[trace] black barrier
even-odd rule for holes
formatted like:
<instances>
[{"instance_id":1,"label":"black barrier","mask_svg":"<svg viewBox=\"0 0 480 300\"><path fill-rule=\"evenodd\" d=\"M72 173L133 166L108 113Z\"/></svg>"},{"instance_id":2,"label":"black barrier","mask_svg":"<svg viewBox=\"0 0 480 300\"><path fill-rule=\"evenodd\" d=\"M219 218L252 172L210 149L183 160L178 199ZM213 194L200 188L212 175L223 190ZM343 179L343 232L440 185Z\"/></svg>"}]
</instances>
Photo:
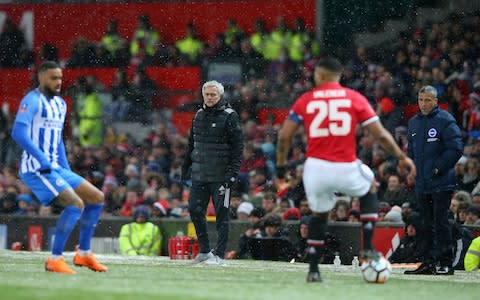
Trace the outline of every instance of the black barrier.
<instances>
[{"instance_id":1,"label":"black barrier","mask_svg":"<svg viewBox=\"0 0 480 300\"><path fill-rule=\"evenodd\" d=\"M38 247L42 250L49 250L49 232L54 229L56 222L56 217L52 217L0 215L0 224L5 224L7 228L6 248L10 248L14 242L21 242L26 250L31 242L29 235L29 230L33 227L41 227L41 241ZM328 232L334 235L339 243L339 251L343 262L350 262L353 256L359 251L360 239L360 228L359 224L338 222L336 223L329 223ZM162 255L168 255L168 239L180 232L187 235L189 219L163 218L165 219L150 220L160 227L162 235ZM116 217L107 217L100 220L96 228L95 237L104 237L117 238L122 225L131 222L131 219ZM234 220L231 223L227 251L233 250L237 250L238 245L238 241L241 235L249 226L249 222ZM286 228L289 233L290 239L295 243L298 239L299 226L298 222L292 221L286 221ZM79 226L77 225L66 245L66 251L73 251L78 243L79 231ZM211 246L216 244L217 239L215 222L208 222L208 232L210 239Z\"/></svg>"},{"instance_id":2,"label":"black barrier","mask_svg":"<svg viewBox=\"0 0 480 300\"><path fill-rule=\"evenodd\" d=\"M9 250L14 242L20 242L24 245L24 249L31 247L32 241L32 232L34 232L39 240L36 250L49 250L49 235L54 229L56 222L56 217L52 217L0 215L0 224L6 225L6 241L4 246ZM349 264L352 260L353 256L359 253L361 241L361 228L360 223L338 222L328 222L327 231L335 237L338 243L339 254L343 264ZM163 240L162 245L162 255L168 255L168 239L180 232L186 235L188 230L189 219L163 218L165 219L152 219L151 221L159 226L161 230ZM100 220L97 226L95 234L95 238L118 238L121 226L132 221L131 219L116 217L107 217ZM237 250L240 235L249 227L249 222L234 220L231 224L227 251L233 250ZM285 226L292 242L296 242L299 237L299 221L286 221ZM66 245L66 251L73 251L78 243L79 233L79 227L78 224ZM211 246L215 245L217 239L215 222L208 222L208 232L210 239ZM382 223L378 223L377 228L403 228L403 224ZM466 226L473 231L476 236L480 235L480 226Z\"/></svg>"}]
</instances>

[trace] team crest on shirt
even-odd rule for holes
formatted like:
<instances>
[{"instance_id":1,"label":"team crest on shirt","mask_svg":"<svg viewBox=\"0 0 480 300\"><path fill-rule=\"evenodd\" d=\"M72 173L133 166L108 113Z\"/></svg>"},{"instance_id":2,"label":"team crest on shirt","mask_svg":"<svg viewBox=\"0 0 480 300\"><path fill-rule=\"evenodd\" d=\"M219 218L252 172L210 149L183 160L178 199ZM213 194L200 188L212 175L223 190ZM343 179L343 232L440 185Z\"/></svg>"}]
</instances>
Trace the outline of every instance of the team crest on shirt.
<instances>
[{"instance_id":1,"label":"team crest on shirt","mask_svg":"<svg viewBox=\"0 0 480 300\"><path fill-rule=\"evenodd\" d=\"M59 178L59 179L56 180L56 185L59 186L63 186L65 184L64 180Z\"/></svg>"},{"instance_id":2,"label":"team crest on shirt","mask_svg":"<svg viewBox=\"0 0 480 300\"><path fill-rule=\"evenodd\" d=\"M22 106L21 106L19 111L22 113L26 111L27 107L27 104L25 103L23 103Z\"/></svg>"},{"instance_id":3,"label":"team crest on shirt","mask_svg":"<svg viewBox=\"0 0 480 300\"><path fill-rule=\"evenodd\" d=\"M427 133L429 138L427 138L427 142L433 142L438 140L437 134L437 130L434 128L430 128Z\"/></svg>"}]
</instances>

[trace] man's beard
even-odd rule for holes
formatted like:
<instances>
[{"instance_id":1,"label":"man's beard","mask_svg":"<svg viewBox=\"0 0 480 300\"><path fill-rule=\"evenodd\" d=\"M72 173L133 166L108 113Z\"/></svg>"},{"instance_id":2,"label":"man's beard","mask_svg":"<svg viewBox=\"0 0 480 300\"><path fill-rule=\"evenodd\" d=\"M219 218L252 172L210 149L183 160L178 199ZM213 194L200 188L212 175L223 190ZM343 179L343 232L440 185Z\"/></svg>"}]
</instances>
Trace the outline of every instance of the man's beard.
<instances>
[{"instance_id":1,"label":"man's beard","mask_svg":"<svg viewBox=\"0 0 480 300\"><path fill-rule=\"evenodd\" d=\"M50 98L55 96L59 96L61 94L55 91L56 90L50 89L51 88L45 86L43 89L45 94Z\"/></svg>"}]
</instances>

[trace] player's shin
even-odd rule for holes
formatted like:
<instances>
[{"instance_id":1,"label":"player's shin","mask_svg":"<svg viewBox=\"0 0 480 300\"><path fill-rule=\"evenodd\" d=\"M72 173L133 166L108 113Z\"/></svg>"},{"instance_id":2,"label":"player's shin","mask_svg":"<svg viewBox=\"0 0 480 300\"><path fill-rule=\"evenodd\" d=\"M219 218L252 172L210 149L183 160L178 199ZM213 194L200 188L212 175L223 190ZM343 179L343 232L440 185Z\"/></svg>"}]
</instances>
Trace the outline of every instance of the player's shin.
<instances>
[{"instance_id":1,"label":"player's shin","mask_svg":"<svg viewBox=\"0 0 480 300\"><path fill-rule=\"evenodd\" d=\"M66 243L80 216L82 212L80 208L73 206L66 206L57 221L56 227L55 238L53 243L52 252L53 256L61 256L65 247Z\"/></svg>"},{"instance_id":2,"label":"player's shin","mask_svg":"<svg viewBox=\"0 0 480 300\"><path fill-rule=\"evenodd\" d=\"M89 204L85 206L85 208L80 219L80 229L79 246L79 250L88 252L90 250L90 246L91 240L94 234L96 226L101 215L103 208L103 204Z\"/></svg>"},{"instance_id":3,"label":"player's shin","mask_svg":"<svg viewBox=\"0 0 480 300\"><path fill-rule=\"evenodd\" d=\"M314 213L310 219L308 226L307 253L308 257L309 265L309 272L319 272L318 266L319 260L323 251L325 244L325 235L327 223L328 213Z\"/></svg>"},{"instance_id":4,"label":"player's shin","mask_svg":"<svg viewBox=\"0 0 480 300\"><path fill-rule=\"evenodd\" d=\"M378 212L377 208L378 204L377 194L369 192L360 198L360 208L361 212L360 216L360 220L362 223L363 243L363 247L362 247L364 251L374 251L372 241L375 224L378 218Z\"/></svg>"}]
</instances>

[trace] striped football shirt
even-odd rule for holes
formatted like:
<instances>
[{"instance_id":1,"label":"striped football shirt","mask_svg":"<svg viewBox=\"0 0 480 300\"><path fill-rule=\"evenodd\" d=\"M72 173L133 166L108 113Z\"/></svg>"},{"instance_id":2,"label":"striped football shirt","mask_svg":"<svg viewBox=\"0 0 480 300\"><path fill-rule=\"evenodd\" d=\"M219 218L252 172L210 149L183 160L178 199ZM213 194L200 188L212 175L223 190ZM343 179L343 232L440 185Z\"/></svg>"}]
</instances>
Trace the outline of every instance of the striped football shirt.
<instances>
[{"instance_id":1,"label":"striped football shirt","mask_svg":"<svg viewBox=\"0 0 480 300\"><path fill-rule=\"evenodd\" d=\"M67 110L67 106L64 100L60 96L55 96L49 99L37 89L28 93L22 100L19 107L15 121L25 124L29 126L29 138L44 154L51 163L53 168L59 168L59 146L61 142L63 129ZM20 173L33 172L37 171L40 167L40 163L30 154L24 150L22 156L20 167Z\"/></svg>"}]
</instances>

